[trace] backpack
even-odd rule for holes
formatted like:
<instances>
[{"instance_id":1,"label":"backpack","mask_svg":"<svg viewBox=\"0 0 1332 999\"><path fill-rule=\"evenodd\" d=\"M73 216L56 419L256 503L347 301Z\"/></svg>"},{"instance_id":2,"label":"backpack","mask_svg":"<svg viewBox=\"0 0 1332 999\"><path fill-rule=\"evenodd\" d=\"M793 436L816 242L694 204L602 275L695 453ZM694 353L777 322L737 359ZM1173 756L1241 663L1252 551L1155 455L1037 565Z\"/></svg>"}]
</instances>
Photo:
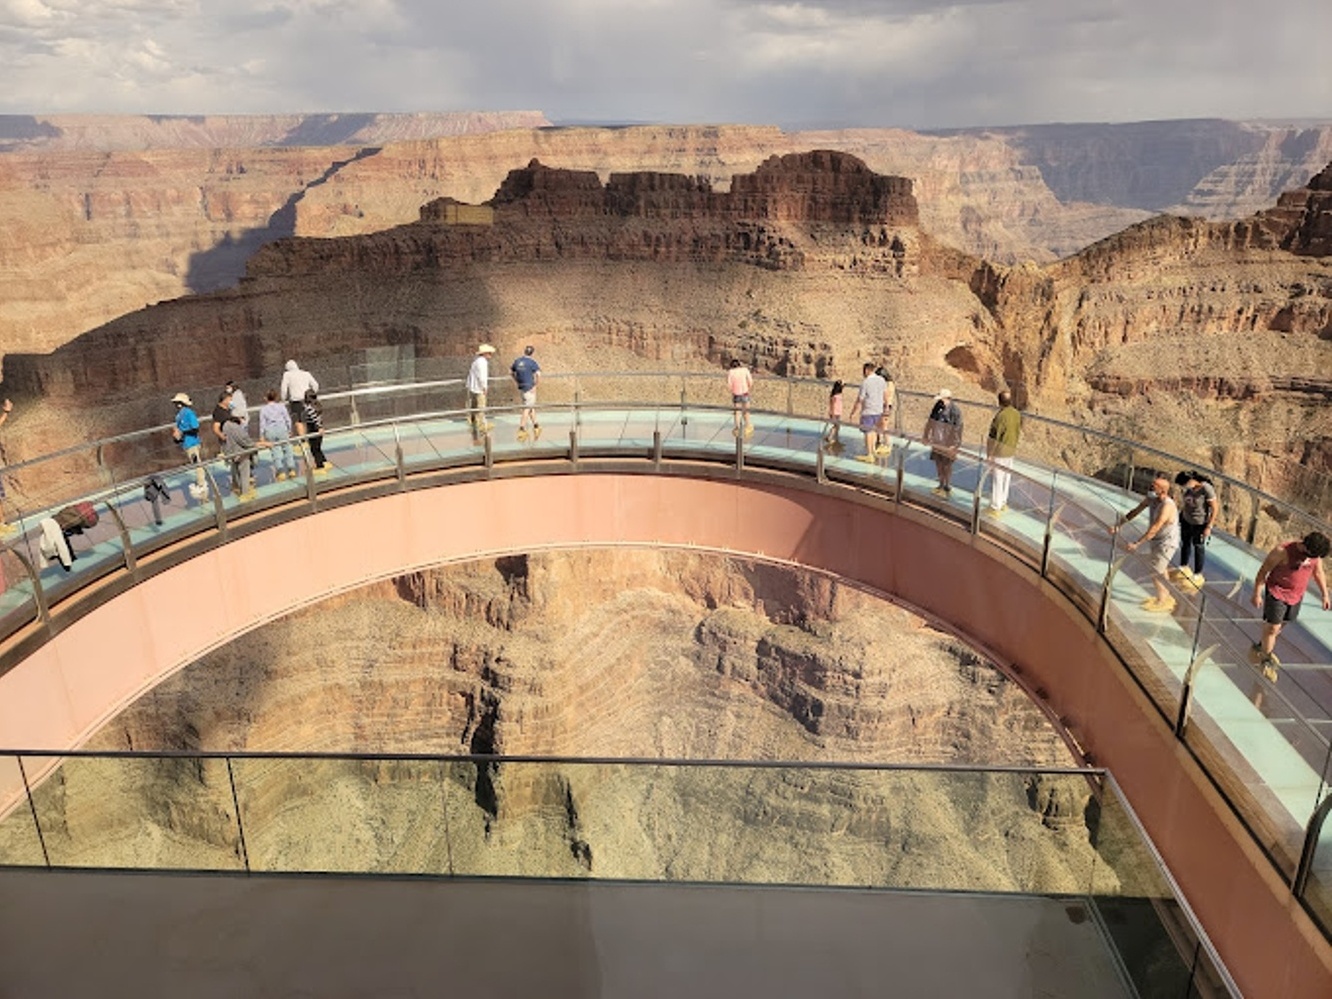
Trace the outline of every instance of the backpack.
<instances>
[{"instance_id":1,"label":"backpack","mask_svg":"<svg viewBox=\"0 0 1332 999\"><path fill-rule=\"evenodd\" d=\"M99 522L99 516L93 504L87 501L83 501L61 509L53 517L63 533L67 535L80 534L86 529L94 527Z\"/></svg>"}]
</instances>

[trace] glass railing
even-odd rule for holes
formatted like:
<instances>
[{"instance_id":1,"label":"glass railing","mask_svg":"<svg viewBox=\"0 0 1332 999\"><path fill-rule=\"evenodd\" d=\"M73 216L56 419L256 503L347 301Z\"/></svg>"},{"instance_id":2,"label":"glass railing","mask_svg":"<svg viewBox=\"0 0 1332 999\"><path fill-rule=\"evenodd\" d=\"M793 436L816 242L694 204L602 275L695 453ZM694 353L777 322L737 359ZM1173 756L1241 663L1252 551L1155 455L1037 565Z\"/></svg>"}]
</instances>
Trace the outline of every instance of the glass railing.
<instances>
[{"instance_id":1,"label":"glass railing","mask_svg":"<svg viewBox=\"0 0 1332 999\"><path fill-rule=\"evenodd\" d=\"M837 446L826 445L826 382L761 378L752 411L753 434L738 433L720 375L645 372L544 377L540 394L541 437L519 440L516 399L489 406L485 436L474 440L459 380L366 388L326 397L330 428L322 440L329 467L315 475L306 442L296 441L300 476L278 481L266 450L254 458L255 496L234 496L230 462L214 456L198 467L183 467L167 427L102 441L6 468L8 519L21 528L0 550L0 642L23 631L40 637L52 629L53 614L69 618L82 612L78 595L95 580L130 586L145 555L192 537L225 541L232 525L261 517L269 510L315 512L327 496L357 484L432 484L434 475L459 470L481 476L494 463L525 463L525 472L564 471L594 459L694 460L780 470L871 491L924 510L1006 547L1052 582L1095 623L1288 880L1297 879L1301 857L1324 858L1322 824L1314 821L1328 795L1332 738L1332 623L1309 594L1306 613L1282 631L1276 650L1283 666L1275 681L1257 672L1248 656L1261 625L1247 597L1268 541L1329 529L1324 522L1221 475L1215 476L1226 530L1215 533L1202 590L1179 585L1174 615L1152 615L1139 605L1152 591L1145 557L1124 550L1131 533L1109 533L1156 469L1172 471L1186 462L1104 434L1027 414L1006 512L996 515L987 510L994 468L981 457L989 410L966 404L963 445L953 462L950 494L938 492L938 470L921 436L931 399L899 391L888 451L864 462L861 433L848 423L839 427ZM100 512L98 523L68 540L70 565L42 554L44 521L65 506L86 498ZM32 647L31 641L0 649L0 669ZM166 496L151 502L143 487L151 475L167 486ZM1327 892L1328 876L1305 877L1309 893ZM504 401L508 390L497 380L491 401ZM1332 910L1328 895L1310 910Z\"/></svg>"},{"instance_id":2,"label":"glass railing","mask_svg":"<svg viewBox=\"0 0 1332 999\"><path fill-rule=\"evenodd\" d=\"M29 867L597 880L730 886L804 886L1053 898L1078 910L1138 997L1236 994L1205 935L1176 890L1113 780L1104 771L667 761L348 755L78 753L55 757L26 753L0 755L0 787L7 809L0 823L0 865Z\"/></svg>"}]
</instances>

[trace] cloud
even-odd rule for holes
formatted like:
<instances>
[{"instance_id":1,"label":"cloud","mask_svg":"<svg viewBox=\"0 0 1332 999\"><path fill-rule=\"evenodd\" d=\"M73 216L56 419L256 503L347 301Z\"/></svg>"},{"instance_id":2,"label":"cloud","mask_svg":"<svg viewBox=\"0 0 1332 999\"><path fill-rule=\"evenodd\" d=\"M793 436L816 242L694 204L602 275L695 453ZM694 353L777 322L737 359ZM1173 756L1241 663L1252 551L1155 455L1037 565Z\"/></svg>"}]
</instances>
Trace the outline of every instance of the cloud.
<instances>
[{"instance_id":1,"label":"cloud","mask_svg":"<svg viewBox=\"0 0 1332 999\"><path fill-rule=\"evenodd\" d=\"M1113 0L836 0L781 2L758 0L453 0L0 0L0 65L7 67L0 112L104 111L161 113L493 109L540 108L552 118L939 127L1058 120L1126 120L1174 117L1317 117L1332 114L1332 70L1308 42L1332 32L1332 5L1323 0Z\"/></svg>"}]
</instances>

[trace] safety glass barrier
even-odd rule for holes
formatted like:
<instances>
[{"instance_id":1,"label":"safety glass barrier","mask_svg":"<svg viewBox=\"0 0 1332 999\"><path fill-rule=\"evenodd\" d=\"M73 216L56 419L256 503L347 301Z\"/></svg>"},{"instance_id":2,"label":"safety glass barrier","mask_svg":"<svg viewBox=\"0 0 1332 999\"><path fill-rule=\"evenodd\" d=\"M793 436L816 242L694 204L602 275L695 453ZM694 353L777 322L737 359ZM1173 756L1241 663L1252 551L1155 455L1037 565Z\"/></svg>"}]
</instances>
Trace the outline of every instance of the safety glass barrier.
<instances>
[{"instance_id":1,"label":"safety glass barrier","mask_svg":"<svg viewBox=\"0 0 1332 999\"><path fill-rule=\"evenodd\" d=\"M482 462L484 454L482 443L473 437L466 410L453 410L391 425L391 430L396 436L394 444L402 450L404 470L408 472L441 467Z\"/></svg>"},{"instance_id":2,"label":"safety glass barrier","mask_svg":"<svg viewBox=\"0 0 1332 999\"><path fill-rule=\"evenodd\" d=\"M1107 777L1090 806L1094 816L1088 823L1094 830L1095 864L1088 894L1097 922L1103 927L1137 996L1146 999L1238 995L1237 990L1166 874L1164 866L1113 780Z\"/></svg>"},{"instance_id":3,"label":"safety glass barrier","mask_svg":"<svg viewBox=\"0 0 1332 999\"><path fill-rule=\"evenodd\" d=\"M1302 882L1297 886L1304 906L1322 928L1324 933L1332 935L1332 821L1328 817L1332 810L1332 792L1325 786L1322 799L1314 817L1313 840L1308 844L1309 854L1303 858L1305 867L1301 872Z\"/></svg>"},{"instance_id":4,"label":"safety glass barrier","mask_svg":"<svg viewBox=\"0 0 1332 999\"><path fill-rule=\"evenodd\" d=\"M19 555L8 547L0 548L0 634L11 634L36 619L37 609L32 582L27 569ZM17 529L8 538L0 540L12 540L17 533Z\"/></svg>"},{"instance_id":5,"label":"safety glass barrier","mask_svg":"<svg viewBox=\"0 0 1332 999\"><path fill-rule=\"evenodd\" d=\"M109 494L106 501L123 524L136 558L196 533L216 529L217 517L214 495L216 486L206 464L174 467L118 487Z\"/></svg>"},{"instance_id":6,"label":"safety glass barrier","mask_svg":"<svg viewBox=\"0 0 1332 999\"><path fill-rule=\"evenodd\" d=\"M626 407L678 405L682 402L709 405L729 404L724 374L711 378L712 392L706 391L709 380L694 378L685 373L657 372L580 373L568 376L543 374L537 393L538 402L543 400L591 405L617 405Z\"/></svg>"},{"instance_id":7,"label":"safety glass barrier","mask_svg":"<svg viewBox=\"0 0 1332 999\"><path fill-rule=\"evenodd\" d=\"M819 452L824 446L825 421L797 416L759 412L751 414L748 432L742 429L744 451L746 456L777 466L803 471L812 476L816 472Z\"/></svg>"},{"instance_id":8,"label":"safety glass barrier","mask_svg":"<svg viewBox=\"0 0 1332 999\"><path fill-rule=\"evenodd\" d=\"M25 762L15 755L2 755L0 759L0 866L44 866L46 861L27 791L27 785L24 775Z\"/></svg>"},{"instance_id":9,"label":"safety glass barrier","mask_svg":"<svg viewBox=\"0 0 1332 999\"><path fill-rule=\"evenodd\" d=\"M359 481L394 476L397 469L397 439L392 423L375 426L337 430L320 434L309 434L296 440L301 467L312 473L317 491ZM233 496L227 500L230 505L237 501L233 490Z\"/></svg>"},{"instance_id":10,"label":"safety glass barrier","mask_svg":"<svg viewBox=\"0 0 1332 999\"><path fill-rule=\"evenodd\" d=\"M332 428L387 421L413 418L421 414L465 409L468 401L465 383L461 379L412 387L396 387L391 390L374 388L351 392L341 397L321 398L326 428Z\"/></svg>"},{"instance_id":11,"label":"safety glass barrier","mask_svg":"<svg viewBox=\"0 0 1332 999\"><path fill-rule=\"evenodd\" d=\"M92 756L47 757L24 755L23 760L33 808L15 807L0 823L0 837L8 837L10 824L32 826L35 812L37 832L50 866L130 869L245 870L245 858L226 759L196 757Z\"/></svg>"},{"instance_id":12,"label":"safety glass barrier","mask_svg":"<svg viewBox=\"0 0 1332 999\"><path fill-rule=\"evenodd\" d=\"M1017 458L1021 461L1037 462L1057 469L1070 471L1105 484L1104 495L1112 499L1118 496L1133 498L1129 488L1132 476L1129 445L1073 426L1041 420L1033 415L1023 413Z\"/></svg>"},{"instance_id":13,"label":"safety glass barrier","mask_svg":"<svg viewBox=\"0 0 1332 999\"><path fill-rule=\"evenodd\" d=\"M1285 677L1264 673L1252 652L1248 633L1252 628L1220 608L1215 614L1206 611L1194 643L1184 739L1287 878L1294 874L1302 847L1305 828L1325 785L1328 754L1328 739L1303 717L1302 712L1325 712L1308 693Z\"/></svg>"},{"instance_id":14,"label":"safety glass barrier","mask_svg":"<svg viewBox=\"0 0 1332 999\"><path fill-rule=\"evenodd\" d=\"M112 511L114 492L104 490L83 499L47 511L40 519L29 517L20 522L21 531L10 539L8 548L21 554L36 572L47 604L52 604L108 573L126 565L123 537Z\"/></svg>"},{"instance_id":15,"label":"safety glass barrier","mask_svg":"<svg viewBox=\"0 0 1332 999\"><path fill-rule=\"evenodd\" d=\"M1106 578L1112 563L1113 539L1109 530L1115 519L1107 505L1079 489L1080 481L1060 474L1054 481L1055 510L1050 522L1050 541L1046 573L1065 594L1074 599L1088 616L1096 619L1101 609Z\"/></svg>"},{"instance_id":16,"label":"safety glass barrier","mask_svg":"<svg viewBox=\"0 0 1332 999\"><path fill-rule=\"evenodd\" d=\"M984 477L977 528L980 533L1022 553L1028 563L1040 568L1046 540L1047 527L1062 517L1067 502L1056 491L1057 473L1023 465L1021 471L1011 459L998 462L987 460L983 470Z\"/></svg>"},{"instance_id":17,"label":"safety glass barrier","mask_svg":"<svg viewBox=\"0 0 1332 999\"><path fill-rule=\"evenodd\" d=\"M446 795L454 870L463 875L614 878L703 883L790 884L1074 894L1089 882L1092 860L1087 837L1053 832L1035 808L1032 786L1038 780L1066 788L1067 799L1086 802L1088 782L1084 775L1005 772L684 766L669 764L503 762L460 764L456 779L467 793Z\"/></svg>"},{"instance_id":18,"label":"safety glass barrier","mask_svg":"<svg viewBox=\"0 0 1332 999\"><path fill-rule=\"evenodd\" d=\"M431 759L237 758L232 763L250 870L270 872L331 872L397 874L453 874L449 852L448 797L463 792L448 778L450 763Z\"/></svg>"}]
</instances>

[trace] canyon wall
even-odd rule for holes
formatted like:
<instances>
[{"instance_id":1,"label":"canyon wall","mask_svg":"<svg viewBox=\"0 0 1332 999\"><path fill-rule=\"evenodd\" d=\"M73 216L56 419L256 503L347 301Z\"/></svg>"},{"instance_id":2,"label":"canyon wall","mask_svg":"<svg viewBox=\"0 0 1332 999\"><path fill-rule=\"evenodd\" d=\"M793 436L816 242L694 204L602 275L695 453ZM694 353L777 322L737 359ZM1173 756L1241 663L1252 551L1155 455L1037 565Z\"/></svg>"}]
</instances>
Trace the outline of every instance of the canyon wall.
<instances>
[{"instance_id":1,"label":"canyon wall","mask_svg":"<svg viewBox=\"0 0 1332 999\"><path fill-rule=\"evenodd\" d=\"M244 812L249 862L277 868L340 856L349 869L895 885L965 889L1085 891L1091 876L1108 893L1122 884L1111 854L1095 855L1088 828L1096 817L1086 780L1023 774L1022 768L1070 765L1072 756L1040 708L991 663L902 609L823 576L709 554L618 549L543 553L427 570L374 585L268 624L189 667L144 697L93 738L95 748L360 752L1012 765L1018 772L984 774L625 767L603 764L459 764L238 760L232 769L180 761L126 768L70 760L36 792L48 850L70 864L120 852L144 862L222 864L235 846L230 780ZM0 824L0 854L8 855L17 822Z\"/></svg>"},{"instance_id":2,"label":"canyon wall","mask_svg":"<svg viewBox=\"0 0 1332 999\"><path fill-rule=\"evenodd\" d=\"M1135 225L1057 263L1004 267L955 250L928 235L909 179L881 176L848 154L825 150L770 158L721 190L705 176L651 173L600 175L533 162L507 172L490 201L472 208L446 197L418 207L419 221L359 237L277 239L253 254L240 287L170 302L118 319L47 355L10 354L4 368L7 389L47 400L47 415L15 416L11 460L94 434L158 422L169 390L211 392L222 378L265 379L246 387L260 393L289 356L342 366L349 351L395 344L462 369L479 339L496 343L504 354L534 342L550 371L709 367L737 355L774 374L855 379L863 360L886 361L904 387L933 391L942 384L982 402L1002 383L1014 388L1021 405L1051 416L1069 417L1237 474L1281 496L1325 495L1332 436L1329 246L1329 172L1255 216L1227 223L1164 216Z\"/></svg>"}]
</instances>

